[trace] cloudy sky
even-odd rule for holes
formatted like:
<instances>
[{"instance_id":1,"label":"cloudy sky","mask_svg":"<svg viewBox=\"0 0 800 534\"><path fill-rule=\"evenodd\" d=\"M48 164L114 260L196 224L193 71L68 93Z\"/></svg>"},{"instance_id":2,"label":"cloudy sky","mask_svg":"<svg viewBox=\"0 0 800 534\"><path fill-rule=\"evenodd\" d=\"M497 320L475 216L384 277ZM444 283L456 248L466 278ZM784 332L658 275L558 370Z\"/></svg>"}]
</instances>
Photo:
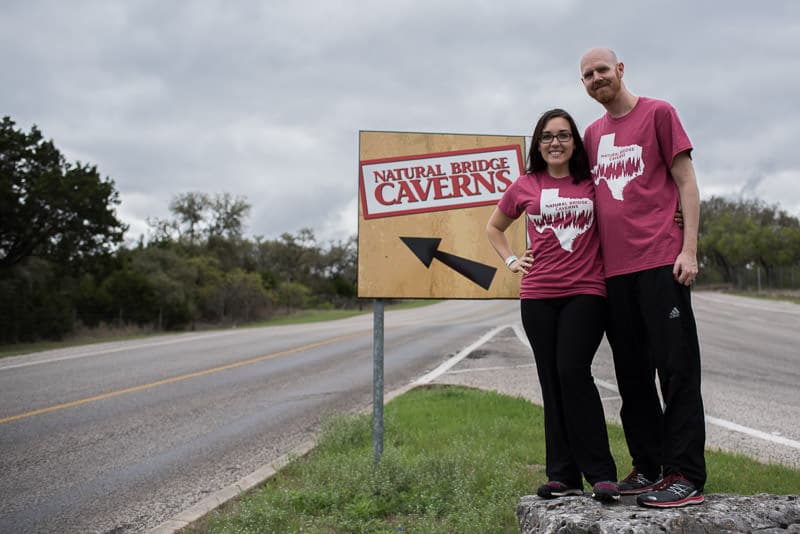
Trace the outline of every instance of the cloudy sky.
<instances>
[{"instance_id":1,"label":"cloudy sky","mask_svg":"<svg viewBox=\"0 0 800 534\"><path fill-rule=\"evenodd\" d=\"M579 57L590 46L612 46L626 66L625 80L632 93L666 99L675 105L695 146L694 159L702 196L757 197L800 217L800 2L793 0L662 1L416 0L371 1L291 0L4 0L0 6L0 116L9 115L26 132L34 123L72 161L96 164L102 175L113 179L122 199L118 214L130 225L129 240L147 232L146 218L168 216L168 204L175 195L191 191L244 196L253 205L245 233L272 238L307 227L321 240L341 239L357 233L358 130L528 135L541 111L558 106L571 111L582 129L603 111L586 95L579 80Z\"/></svg>"}]
</instances>

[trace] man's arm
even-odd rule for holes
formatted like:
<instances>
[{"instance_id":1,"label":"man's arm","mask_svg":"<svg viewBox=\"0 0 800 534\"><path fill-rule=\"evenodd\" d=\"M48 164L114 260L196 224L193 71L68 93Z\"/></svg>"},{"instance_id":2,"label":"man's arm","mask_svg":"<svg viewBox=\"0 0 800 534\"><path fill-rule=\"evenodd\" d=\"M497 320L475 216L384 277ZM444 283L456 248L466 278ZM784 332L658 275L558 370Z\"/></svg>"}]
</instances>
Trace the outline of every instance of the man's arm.
<instances>
[{"instance_id":1,"label":"man's arm","mask_svg":"<svg viewBox=\"0 0 800 534\"><path fill-rule=\"evenodd\" d=\"M673 269L675 280L684 285L690 285L698 274L697 249L700 209L700 203L699 192L692 161L687 150L675 156L671 169L671 173L678 189L683 217L683 244L682 249L675 262Z\"/></svg>"}]
</instances>

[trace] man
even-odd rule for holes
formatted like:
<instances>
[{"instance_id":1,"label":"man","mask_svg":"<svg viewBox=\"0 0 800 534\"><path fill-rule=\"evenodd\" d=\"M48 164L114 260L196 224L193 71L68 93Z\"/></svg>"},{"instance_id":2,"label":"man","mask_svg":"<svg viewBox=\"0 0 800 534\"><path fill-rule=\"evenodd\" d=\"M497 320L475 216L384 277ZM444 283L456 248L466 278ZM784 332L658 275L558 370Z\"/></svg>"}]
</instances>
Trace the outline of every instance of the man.
<instances>
[{"instance_id":1,"label":"man","mask_svg":"<svg viewBox=\"0 0 800 534\"><path fill-rule=\"evenodd\" d=\"M596 195L596 211L602 246L610 312L607 333L613 352L616 376L622 399L621 417L634 469L619 485L620 494L638 494L637 503L649 507L677 507L702 503L706 477L704 453L705 423L700 387L700 354L689 289L698 272L696 255L699 218L699 194L690 154L692 146L673 107L668 102L632 95L623 83L624 65L611 49L589 49L581 59L581 78L587 93L605 107L607 113L586 128L584 142L589 155ZM674 223L675 209L682 210L683 229ZM663 412L655 382L656 370L664 402Z\"/></svg>"}]
</instances>

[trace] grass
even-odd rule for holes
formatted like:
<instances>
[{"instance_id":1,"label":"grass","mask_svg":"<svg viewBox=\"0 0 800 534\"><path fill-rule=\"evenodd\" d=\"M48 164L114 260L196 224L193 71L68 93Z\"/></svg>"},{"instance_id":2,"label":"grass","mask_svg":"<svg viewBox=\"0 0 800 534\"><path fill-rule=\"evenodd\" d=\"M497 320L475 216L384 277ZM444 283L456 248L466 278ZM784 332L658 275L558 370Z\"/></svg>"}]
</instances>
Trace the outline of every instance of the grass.
<instances>
[{"instance_id":1,"label":"grass","mask_svg":"<svg viewBox=\"0 0 800 534\"><path fill-rule=\"evenodd\" d=\"M227 504L186 529L185 533L250 533L295 532L313 533L476 532L519 532L515 509L520 496L532 494L537 486L546 481L542 409L523 399L462 387L438 386L415 389L386 405L384 421L384 454L375 467L370 415L340 416L326 423L316 448L307 456L297 459L260 487ZM740 455L707 451L708 478L706 493L754 494L761 492L788 494L800 492L800 471L776 465L765 465ZM621 476L626 476L631 464L620 426L609 425L610 442Z\"/></svg>"},{"instance_id":2,"label":"grass","mask_svg":"<svg viewBox=\"0 0 800 534\"><path fill-rule=\"evenodd\" d=\"M275 317L264 321L243 325L248 327L271 326L316 322L341 319L373 312L373 306L371 303L360 310L300 310L284 316ZM410 300L406 301L394 301L385 305L386 310L395 310L410 309L429 305L433 303L440 302L440 300Z\"/></svg>"},{"instance_id":3,"label":"grass","mask_svg":"<svg viewBox=\"0 0 800 534\"><path fill-rule=\"evenodd\" d=\"M95 332L79 335L73 338L66 339L61 341L44 341L21 343L6 345L0 345L0 358L31 353L40 351L51 350L109 342L143 338L169 334L174 332L156 332L140 330L139 333L122 333L116 331Z\"/></svg>"},{"instance_id":4,"label":"grass","mask_svg":"<svg viewBox=\"0 0 800 534\"><path fill-rule=\"evenodd\" d=\"M790 302L796 304L800 304L800 295L797 290L773 291L765 291L761 292L753 291L744 291L731 290L726 292L726 293L739 296L767 300Z\"/></svg>"},{"instance_id":5,"label":"grass","mask_svg":"<svg viewBox=\"0 0 800 534\"><path fill-rule=\"evenodd\" d=\"M133 327L118 329L104 327L97 329L84 331L71 338L61 341L45 341L4 345L0 345L0 358L42 351L94 344L98 343L120 341L179 333L183 331L165 332L155 332L150 329L146 329ZM236 326L240 327L257 327L307 323L335 320L363 314L372 313L373 307L371 303L360 310L300 310L287 315L279 315L267 320ZM402 300L386 303L386 311L415 308L439 302L440 300Z\"/></svg>"}]
</instances>

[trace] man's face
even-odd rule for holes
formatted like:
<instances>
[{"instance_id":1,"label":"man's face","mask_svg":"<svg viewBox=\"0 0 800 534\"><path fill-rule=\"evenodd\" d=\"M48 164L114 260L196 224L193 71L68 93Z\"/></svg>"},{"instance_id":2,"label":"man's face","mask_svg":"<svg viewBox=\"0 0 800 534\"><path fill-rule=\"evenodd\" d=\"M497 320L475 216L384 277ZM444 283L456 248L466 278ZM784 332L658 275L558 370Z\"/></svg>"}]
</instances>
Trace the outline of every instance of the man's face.
<instances>
[{"instance_id":1,"label":"man's face","mask_svg":"<svg viewBox=\"0 0 800 534\"><path fill-rule=\"evenodd\" d=\"M602 104L610 103L621 91L624 67L622 63L614 62L613 58L601 52L587 54L581 61L581 78L588 95Z\"/></svg>"}]
</instances>

